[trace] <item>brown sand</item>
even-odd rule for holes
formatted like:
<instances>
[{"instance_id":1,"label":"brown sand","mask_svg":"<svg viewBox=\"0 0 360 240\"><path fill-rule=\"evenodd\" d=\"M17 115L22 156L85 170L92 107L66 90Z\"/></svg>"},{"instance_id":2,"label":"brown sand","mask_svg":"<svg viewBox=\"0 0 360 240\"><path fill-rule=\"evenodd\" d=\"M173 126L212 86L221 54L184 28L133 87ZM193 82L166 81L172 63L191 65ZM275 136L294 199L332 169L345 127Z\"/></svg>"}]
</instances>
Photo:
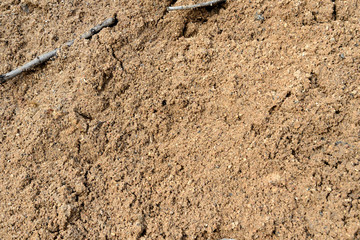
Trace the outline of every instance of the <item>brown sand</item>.
<instances>
[{"instance_id":1,"label":"brown sand","mask_svg":"<svg viewBox=\"0 0 360 240\"><path fill-rule=\"evenodd\" d=\"M355 1L308 0L296 1L234 0L213 8L168 12L165 7L195 2L191 0L173 1L167 0L89 1L1 0L0 5L0 73L5 73L85 32L93 26L116 13L119 23L102 31L90 40L79 40L69 48L63 48L59 57L0 86L0 239L218 239L222 238L249 239L360 239L360 73L359 29L360 8Z\"/></svg>"}]
</instances>

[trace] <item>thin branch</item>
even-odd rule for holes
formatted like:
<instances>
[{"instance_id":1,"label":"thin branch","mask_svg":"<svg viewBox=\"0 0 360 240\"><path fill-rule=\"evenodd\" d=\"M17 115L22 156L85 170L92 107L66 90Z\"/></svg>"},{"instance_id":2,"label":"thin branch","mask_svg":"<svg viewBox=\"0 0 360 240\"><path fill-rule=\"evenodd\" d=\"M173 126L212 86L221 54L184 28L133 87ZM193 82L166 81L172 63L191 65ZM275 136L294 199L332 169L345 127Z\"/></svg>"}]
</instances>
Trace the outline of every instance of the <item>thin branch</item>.
<instances>
[{"instance_id":1,"label":"thin branch","mask_svg":"<svg viewBox=\"0 0 360 240\"><path fill-rule=\"evenodd\" d=\"M88 32L82 35L81 36L82 39L88 39L92 37L94 35L101 31L103 28L112 26L116 24L117 22L116 17L114 17L106 20L100 24L94 27Z\"/></svg>"},{"instance_id":2,"label":"thin branch","mask_svg":"<svg viewBox=\"0 0 360 240\"><path fill-rule=\"evenodd\" d=\"M56 48L56 49L41 55L37 57L31 61L20 67L12 71L2 75L0 75L0 84L1 84L10 79L30 69L47 61L53 57L56 57L59 50L59 48ZM94 27L88 32L80 36L80 39L88 39L102 30L103 28L108 27L115 25L117 21L116 17L113 17L106 20L100 24ZM74 40L72 40L67 42L64 45L70 47L74 42Z\"/></svg>"},{"instance_id":3,"label":"thin branch","mask_svg":"<svg viewBox=\"0 0 360 240\"><path fill-rule=\"evenodd\" d=\"M210 1L193 5L180 6L172 7L167 7L167 9L168 11L181 10L191 9L201 7L214 6L212 5L217 4L227 1L225 0L214 0Z\"/></svg>"}]
</instances>

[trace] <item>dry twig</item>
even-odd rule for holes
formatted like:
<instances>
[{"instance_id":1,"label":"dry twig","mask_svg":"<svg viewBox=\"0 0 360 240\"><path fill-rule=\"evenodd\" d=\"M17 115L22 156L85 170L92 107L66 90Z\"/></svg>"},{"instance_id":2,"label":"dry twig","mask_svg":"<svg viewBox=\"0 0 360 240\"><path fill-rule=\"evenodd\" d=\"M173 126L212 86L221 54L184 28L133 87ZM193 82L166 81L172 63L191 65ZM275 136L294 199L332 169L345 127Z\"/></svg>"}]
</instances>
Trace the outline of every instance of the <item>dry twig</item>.
<instances>
[{"instance_id":1,"label":"dry twig","mask_svg":"<svg viewBox=\"0 0 360 240\"><path fill-rule=\"evenodd\" d=\"M212 5L217 4L227 1L225 0L214 0L210 1L193 5L180 6L172 7L168 7L167 9L168 11L181 10L191 9L201 7L214 6Z\"/></svg>"},{"instance_id":2,"label":"dry twig","mask_svg":"<svg viewBox=\"0 0 360 240\"><path fill-rule=\"evenodd\" d=\"M59 49L60 48L56 48L56 49L41 55L37 57L31 61L20 67L12 71L2 75L0 75L0 84L1 84L10 79L34 67L43 63L56 56ZM94 27L88 32L80 36L80 39L88 39L99 32L105 27L109 27L117 23L116 17L113 17L106 20L100 24ZM65 43L65 46L71 46L74 42L74 40L72 40Z\"/></svg>"}]
</instances>

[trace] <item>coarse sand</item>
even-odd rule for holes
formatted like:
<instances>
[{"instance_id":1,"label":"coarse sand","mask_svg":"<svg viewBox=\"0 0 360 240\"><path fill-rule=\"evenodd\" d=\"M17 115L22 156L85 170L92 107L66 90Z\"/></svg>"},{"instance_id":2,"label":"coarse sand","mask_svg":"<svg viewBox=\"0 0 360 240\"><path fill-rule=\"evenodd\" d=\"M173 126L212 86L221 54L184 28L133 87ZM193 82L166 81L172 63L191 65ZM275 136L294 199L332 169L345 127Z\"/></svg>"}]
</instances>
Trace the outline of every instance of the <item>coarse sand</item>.
<instances>
[{"instance_id":1,"label":"coarse sand","mask_svg":"<svg viewBox=\"0 0 360 240\"><path fill-rule=\"evenodd\" d=\"M50 51L79 36L111 16L117 16L118 24L103 30L89 40L77 39L71 47L62 47L58 57L0 85L0 239L223 239L360 239L360 27L360 7L357 0L340 1L336 0L280 0L229 0L225 3L211 7L168 12L167 7L202 2L190 0L120 0L108 1L86 0L1 0L0 5L0 74L13 70L43 53Z\"/></svg>"}]
</instances>

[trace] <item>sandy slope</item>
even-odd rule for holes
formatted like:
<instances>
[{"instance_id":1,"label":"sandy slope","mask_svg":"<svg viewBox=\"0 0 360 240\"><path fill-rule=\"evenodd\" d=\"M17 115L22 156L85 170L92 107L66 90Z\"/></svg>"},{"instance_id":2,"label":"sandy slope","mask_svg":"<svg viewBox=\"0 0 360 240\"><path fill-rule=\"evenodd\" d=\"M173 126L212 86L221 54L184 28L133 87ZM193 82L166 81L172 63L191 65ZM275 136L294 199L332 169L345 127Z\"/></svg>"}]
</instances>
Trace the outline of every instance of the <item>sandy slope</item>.
<instances>
[{"instance_id":1,"label":"sandy slope","mask_svg":"<svg viewBox=\"0 0 360 240\"><path fill-rule=\"evenodd\" d=\"M264 1L230 1L215 8L168 12L165 7L195 2L158 0L128 1L88 1L2 0L0 6L0 73L7 72L40 54L55 48L115 14L119 22L115 27L104 30L90 40L78 40L71 48L63 48L58 58L0 86L0 239L218 239L227 237L241 239L360 239L359 205L360 135L359 22L360 11L356 1Z\"/></svg>"}]
</instances>

